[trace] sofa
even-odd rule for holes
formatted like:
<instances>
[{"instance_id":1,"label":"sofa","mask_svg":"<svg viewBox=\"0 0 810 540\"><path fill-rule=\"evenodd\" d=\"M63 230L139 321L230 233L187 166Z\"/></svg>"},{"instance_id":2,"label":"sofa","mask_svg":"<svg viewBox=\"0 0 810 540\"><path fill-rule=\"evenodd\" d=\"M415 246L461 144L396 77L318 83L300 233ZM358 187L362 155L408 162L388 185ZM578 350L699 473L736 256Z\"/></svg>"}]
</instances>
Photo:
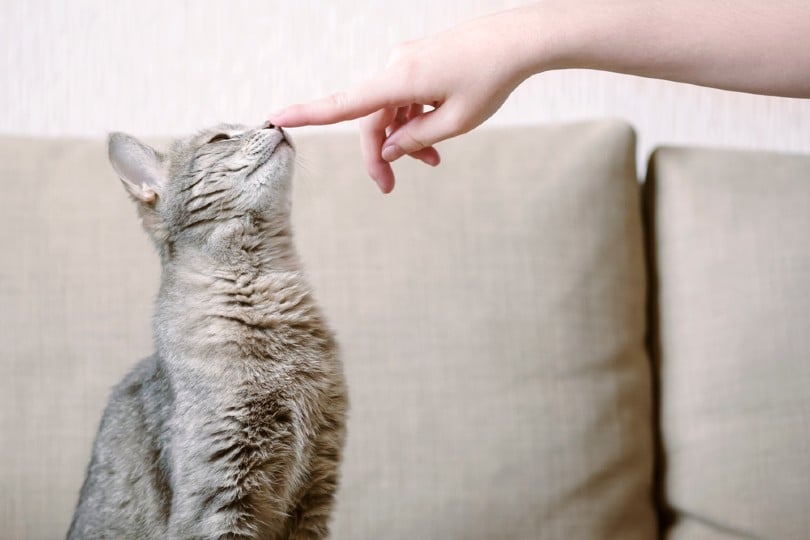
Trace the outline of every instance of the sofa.
<instances>
[{"instance_id":1,"label":"sofa","mask_svg":"<svg viewBox=\"0 0 810 540\"><path fill-rule=\"evenodd\" d=\"M351 397L348 439L331 534L335 539L596 540L809 539L810 528L810 156L699 148L660 148L653 153L642 179L638 178L634 129L617 119L574 124L482 129L442 144L443 164L435 169L404 160L396 165L399 183L391 196L381 196L363 171L357 136L346 133L301 134L293 208L297 245L319 299L340 341ZM100 417L110 389L136 361L152 352L150 318L159 280L159 261L107 160L104 140L5 138L0 139L0 433L0 539L48 539L64 537L75 505Z\"/></svg>"}]
</instances>

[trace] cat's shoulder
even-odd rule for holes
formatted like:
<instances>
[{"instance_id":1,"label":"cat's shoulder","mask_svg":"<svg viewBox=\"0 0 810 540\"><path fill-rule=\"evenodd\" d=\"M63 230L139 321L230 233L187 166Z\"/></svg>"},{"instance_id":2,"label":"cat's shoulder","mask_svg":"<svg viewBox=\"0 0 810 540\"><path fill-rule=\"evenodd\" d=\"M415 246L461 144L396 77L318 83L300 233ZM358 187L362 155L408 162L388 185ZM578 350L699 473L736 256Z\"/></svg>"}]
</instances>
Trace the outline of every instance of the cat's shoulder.
<instances>
[{"instance_id":1,"label":"cat's shoulder","mask_svg":"<svg viewBox=\"0 0 810 540\"><path fill-rule=\"evenodd\" d=\"M123 378L113 389L113 393L138 393L143 389L144 385L149 385L159 383L166 379L164 364L161 358L157 353L153 354L139 361Z\"/></svg>"},{"instance_id":2,"label":"cat's shoulder","mask_svg":"<svg viewBox=\"0 0 810 540\"><path fill-rule=\"evenodd\" d=\"M110 422L121 425L126 429L136 430L146 427L153 428L165 422L172 408L174 398L170 382L166 374L163 361L156 353L137 363L112 390L102 420L102 427Z\"/></svg>"}]
</instances>

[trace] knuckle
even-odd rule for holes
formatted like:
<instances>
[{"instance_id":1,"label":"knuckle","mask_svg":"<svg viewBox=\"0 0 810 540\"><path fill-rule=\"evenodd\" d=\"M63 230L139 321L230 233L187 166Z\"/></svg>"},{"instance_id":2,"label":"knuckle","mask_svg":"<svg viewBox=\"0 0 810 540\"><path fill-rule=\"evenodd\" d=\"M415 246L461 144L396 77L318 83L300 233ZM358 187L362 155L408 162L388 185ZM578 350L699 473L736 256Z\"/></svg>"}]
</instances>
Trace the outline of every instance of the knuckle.
<instances>
[{"instance_id":1,"label":"knuckle","mask_svg":"<svg viewBox=\"0 0 810 540\"><path fill-rule=\"evenodd\" d=\"M463 134L471 129L472 127L468 118L459 112L455 111L448 114L446 121L446 127L450 134L455 135Z\"/></svg>"},{"instance_id":2,"label":"knuckle","mask_svg":"<svg viewBox=\"0 0 810 540\"><path fill-rule=\"evenodd\" d=\"M403 149L409 153L417 151L422 149L428 146L424 140L417 134L414 134L406 130L402 135L403 140L401 146Z\"/></svg>"},{"instance_id":3,"label":"knuckle","mask_svg":"<svg viewBox=\"0 0 810 540\"><path fill-rule=\"evenodd\" d=\"M394 63L405 57L409 55L412 50L414 45L414 41L406 41L395 46L392 50L390 54L389 59L390 63Z\"/></svg>"},{"instance_id":4,"label":"knuckle","mask_svg":"<svg viewBox=\"0 0 810 540\"><path fill-rule=\"evenodd\" d=\"M345 91L341 91L333 93L329 97L329 103L340 110L347 109L350 102L350 99L348 95Z\"/></svg>"},{"instance_id":5,"label":"knuckle","mask_svg":"<svg viewBox=\"0 0 810 540\"><path fill-rule=\"evenodd\" d=\"M401 81L408 81L408 84L415 86L419 85L419 62L412 57L402 57L393 67L398 71L397 75Z\"/></svg>"},{"instance_id":6,"label":"knuckle","mask_svg":"<svg viewBox=\"0 0 810 540\"><path fill-rule=\"evenodd\" d=\"M400 72L400 76L409 77L416 75L420 63L418 51L412 41L398 46L393 49L389 58L388 67Z\"/></svg>"}]
</instances>

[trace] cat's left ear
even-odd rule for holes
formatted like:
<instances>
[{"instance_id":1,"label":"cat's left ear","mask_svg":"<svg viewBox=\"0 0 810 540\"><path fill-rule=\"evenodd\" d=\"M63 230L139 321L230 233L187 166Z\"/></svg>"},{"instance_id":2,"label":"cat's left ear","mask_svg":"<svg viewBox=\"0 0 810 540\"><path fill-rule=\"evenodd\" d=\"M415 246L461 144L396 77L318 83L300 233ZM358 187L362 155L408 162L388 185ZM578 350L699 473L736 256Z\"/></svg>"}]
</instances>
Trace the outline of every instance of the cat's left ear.
<instances>
[{"instance_id":1,"label":"cat's left ear","mask_svg":"<svg viewBox=\"0 0 810 540\"><path fill-rule=\"evenodd\" d=\"M144 203L151 204L162 194L168 180L163 157L159 152L129 135L122 133L111 133L108 139L108 154L110 162L130 194L136 199Z\"/></svg>"}]
</instances>

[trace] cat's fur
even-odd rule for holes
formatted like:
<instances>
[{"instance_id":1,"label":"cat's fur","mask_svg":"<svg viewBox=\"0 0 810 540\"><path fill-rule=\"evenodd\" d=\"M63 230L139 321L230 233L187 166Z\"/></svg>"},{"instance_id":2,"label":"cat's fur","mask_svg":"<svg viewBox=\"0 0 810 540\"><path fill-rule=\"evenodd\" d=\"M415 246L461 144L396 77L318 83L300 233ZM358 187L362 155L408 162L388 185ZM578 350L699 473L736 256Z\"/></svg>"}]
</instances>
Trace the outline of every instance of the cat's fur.
<instances>
[{"instance_id":1,"label":"cat's fur","mask_svg":"<svg viewBox=\"0 0 810 540\"><path fill-rule=\"evenodd\" d=\"M165 155L125 134L112 134L109 140L109 160L137 205L143 224L159 250L163 271L153 324L156 352L136 366L112 392L95 441L92 455L68 539L322 538L328 535L328 521L338 480L347 405L346 390L334 340L304 278L292 242L290 226L291 179L294 148L280 128L221 125L175 143Z\"/></svg>"}]
</instances>

